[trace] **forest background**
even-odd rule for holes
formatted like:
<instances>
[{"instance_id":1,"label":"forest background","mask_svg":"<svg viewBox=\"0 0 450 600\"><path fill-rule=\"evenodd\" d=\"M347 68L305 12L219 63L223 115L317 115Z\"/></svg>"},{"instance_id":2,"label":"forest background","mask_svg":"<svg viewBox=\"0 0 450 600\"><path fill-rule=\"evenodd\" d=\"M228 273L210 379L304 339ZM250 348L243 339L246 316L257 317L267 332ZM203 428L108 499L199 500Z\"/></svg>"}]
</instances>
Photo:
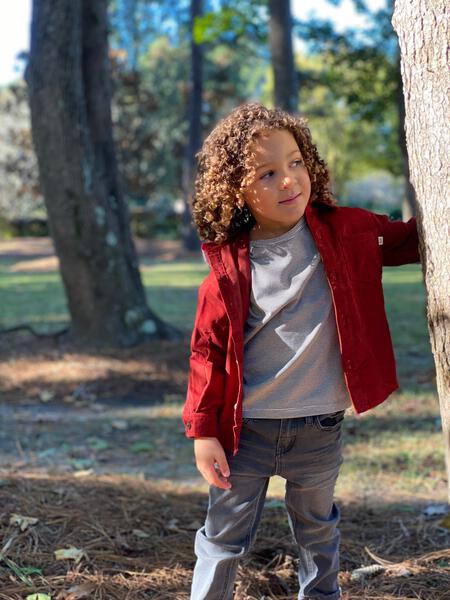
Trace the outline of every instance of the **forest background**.
<instances>
[{"instance_id":1,"label":"forest background","mask_svg":"<svg viewBox=\"0 0 450 600\"><path fill-rule=\"evenodd\" d=\"M185 438L180 416L186 388L189 343L198 286L208 270L189 231L188 204L193 168L192 133L198 121L201 140L222 115L244 100L258 100L273 106L276 97L275 48L270 39L272 8L287 2L207 1L192 21L192 12L201 2L146 2L142 0L111 0L108 4L113 131L121 183L138 257L139 274L151 311L176 330L178 337L104 348L76 347L63 335L84 298L68 304L60 267L72 274L71 294L80 293L68 257L54 252L33 149L27 87L21 80L0 89L0 292L2 302L0 348L0 485L2 550L0 556L0 600L21 600L28 589L42 594L42 598L186 599L193 562L193 535L204 515L207 488L195 468L191 441ZM420 265L384 269L383 284L398 366L400 388L391 400L362 418L349 414L345 421L345 461L336 494L342 506L343 558L340 578L345 600L411 598L442 600L450 595L450 533L443 511L447 490L435 374L426 320L423 277ZM292 19L294 54L289 76L291 95L280 100L307 117L320 151L330 165L335 193L341 204L361 206L405 220L415 211L414 198L409 180L397 38L391 24L392 4L373 11L361 0L354 0L357 11L366 17L366 27L338 30L328 18ZM235 597L243 600L295 598L295 553L282 509L283 481L273 477L257 546L241 568ZM96 231L86 217L84 231L101 233L78 238L75 255L91 275L89 282L100 298L100 316L120 290L125 300L132 296L126 289L97 285L94 261L79 250L91 241L109 239L101 218ZM192 41L202 45L201 100L193 105ZM143 311L139 331L144 333L149 313ZM70 10L80 3L59 2ZM358 574L362 564L370 570Z\"/></svg>"},{"instance_id":2,"label":"forest background","mask_svg":"<svg viewBox=\"0 0 450 600\"><path fill-rule=\"evenodd\" d=\"M373 11L359 1L356 8L365 18L366 27L350 27L340 34L329 17L293 20L296 77L299 91L298 110L308 118L313 135L333 174L333 188L341 203L363 206L400 217L405 187L402 142L399 138L399 125L402 121L402 99L398 92L400 77L397 39L390 22L392 6ZM190 3L156 3L134 0L109 3L112 70L114 131L125 196L131 211L133 230L137 235L175 239L179 234L179 222L184 208L183 169L189 126L187 110L190 79ZM253 99L272 105L273 76L268 43L268 17L265 2L231 2L232 9L227 13L227 3L216 12L206 3L203 16L197 23L196 34L204 43L201 125L204 136L218 119L240 102ZM26 84L20 80L0 89L0 123L3 133L0 143L0 226L4 236L20 232L46 234L45 208L38 181L37 165L32 146Z\"/></svg>"}]
</instances>

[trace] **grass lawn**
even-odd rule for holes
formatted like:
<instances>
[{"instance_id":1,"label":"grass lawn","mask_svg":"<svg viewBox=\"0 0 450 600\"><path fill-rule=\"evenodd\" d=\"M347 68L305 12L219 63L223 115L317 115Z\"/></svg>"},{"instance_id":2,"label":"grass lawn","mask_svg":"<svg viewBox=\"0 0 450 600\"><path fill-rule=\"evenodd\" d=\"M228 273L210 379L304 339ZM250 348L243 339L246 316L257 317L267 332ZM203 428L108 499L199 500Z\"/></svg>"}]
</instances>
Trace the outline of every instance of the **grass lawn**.
<instances>
[{"instance_id":1,"label":"grass lawn","mask_svg":"<svg viewBox=\"0 0 450 600\"><path fill-rule=\"evenodd\" d=\"M0 293L2 304L0 328L9 327L24 322L35 325L39 331L53 331L58 324L67 323L68 315L61 279L58 271L37 271L20 269L17 259L0 257ZM384 269L383 279L386 307L400 368L410 372L410 366L403 364L412 360L405 357L413 357L414 366L425 368L432 366L425 315L424 292L420 265L408 265L400 267L388 267ZM145 257L141 262L141 273L150 306L164 319L188 331L193 324L198 286L209 270L202 260L163 262L159 263Z\"/></svg>"},{"instance_id":2,"label":"grass lawn","mask_svg":"<svg viewBox=\"0 0 450 600\"><path fill-rule=\"evenodd\" d=\"M407 265L398 268L389 267L384 269L383 282L385 293L385 302L397 359L398 370L402 387L414 390L417 383L428 383L434 367L431 353L425 315L424 292L421 268L417 265ZM38 332L56 331L68 322L68 313L61 280L57 270L46 271L20 270L16 259L0 257L0 296L1 300L0 329L23 323L31 324ZM149 304L155 312L163 318L189 333L194 321L198 286L209 270L202 260L166 262L157 262L144 258L141 262L141 273Z\"/></svg>"},{"instance_id":3,"label":"grass lawn","mask_svg":"<svg viewBox=\"0 0 450 600\"><path fill-rule=\"evenodd\" d=\"M0 329L23 323L31 324L38 332L51 332L59 329L68 322L68 312L61 279L58 271L36 271L16 270L18 261L11 258L0 258L0 294L2 306L0 317ZM196 301L197 288L208 271L205 263L197 261L165 263L156 263L152 260L144 258L141 262L141 274L147 294L148 301L153 310L164 319L187 331L192 328Z\"/></svg>"}]
</instances>

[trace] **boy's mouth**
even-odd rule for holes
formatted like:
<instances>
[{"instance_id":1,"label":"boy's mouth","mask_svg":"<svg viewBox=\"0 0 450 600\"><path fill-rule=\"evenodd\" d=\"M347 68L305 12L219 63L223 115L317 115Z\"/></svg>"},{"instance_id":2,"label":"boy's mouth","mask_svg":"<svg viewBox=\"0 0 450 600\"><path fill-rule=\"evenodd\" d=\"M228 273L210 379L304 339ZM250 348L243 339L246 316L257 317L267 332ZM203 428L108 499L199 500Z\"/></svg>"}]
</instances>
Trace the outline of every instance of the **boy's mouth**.
<instances>
[{"instance_id":1,"label":"boy's mouth","mask_svg":"<svg viewBox=\"0 0 450 600\"><path fill-rule=\"evenodd\" d=\"M292 197L286 199L282 201L279 201L279 204L282 204L289 203L293 201L298 198L298 197L301 193L300 191L298 194Z\"/></svg>"}]
</instances>

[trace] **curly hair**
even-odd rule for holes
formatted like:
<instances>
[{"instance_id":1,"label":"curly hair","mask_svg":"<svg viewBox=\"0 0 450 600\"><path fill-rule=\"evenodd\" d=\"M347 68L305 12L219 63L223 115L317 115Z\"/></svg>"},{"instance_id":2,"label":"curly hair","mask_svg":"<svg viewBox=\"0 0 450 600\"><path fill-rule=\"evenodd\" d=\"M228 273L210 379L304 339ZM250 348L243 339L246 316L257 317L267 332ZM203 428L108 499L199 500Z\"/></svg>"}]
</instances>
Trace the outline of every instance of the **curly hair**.
<instances>
[{"instance_id":1,"label":"curly hair","mask_svg":"<svg viewBox=\"0 0 450 600\"><path fill-rule=\"evenodd\" d=\"M222 243L230 240L245 230L250 230L256 222L244 200L244 189L255 175L250 162L254 156L251 144L267 131L285 129L292 133L300 149L311 180L311 202L333 205L337 204L331 193L329 173L325 161L319 156L316 146L312 141L311 134L305 118L292 115L278 108L270 109L259 103L252 102L240 105L218 123L206 138L201 149L196 155L198 164L192 208L192 216L201 240Z\"/></svg>"}]
</instances>

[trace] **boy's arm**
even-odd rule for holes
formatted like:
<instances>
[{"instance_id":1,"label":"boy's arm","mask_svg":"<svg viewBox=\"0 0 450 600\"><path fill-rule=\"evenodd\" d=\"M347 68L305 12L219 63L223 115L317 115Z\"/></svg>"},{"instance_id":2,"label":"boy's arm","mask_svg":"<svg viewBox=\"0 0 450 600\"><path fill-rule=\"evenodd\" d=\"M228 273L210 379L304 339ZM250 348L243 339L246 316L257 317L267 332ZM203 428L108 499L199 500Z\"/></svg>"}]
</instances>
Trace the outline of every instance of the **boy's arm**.
<instances>
[{"instance_id":1,"label":"boy's arm","mask_svg":"<svg viewBox=\"0 0 450 600\"><path fill-rule=\"evenodd\" d=\"M397 221L391 221L387 215L380 215L375 213L371 213L376 222L378 230L379 242L381 246L384 266L396 266L404 264L420 262L419 248L419 244L416 218L411 218L407 222Z\"/></svg>"},{"instance_id":2,"label":"boy's arm","mask_svg":"<svg viewBox=\"0 0 450 600\"><path fill-rule=\"evenodd\" d=\"M218 437L218 413L222 404L225 379L226 350L228 338L228 318L220 298L211 290L212 272L199 288L197 309L194 327L191 338L191 352L189 362L189 375L187 395L183 411L183 420L187 437L195 438L202 437Z\"/></svg>"}]
</instances>

